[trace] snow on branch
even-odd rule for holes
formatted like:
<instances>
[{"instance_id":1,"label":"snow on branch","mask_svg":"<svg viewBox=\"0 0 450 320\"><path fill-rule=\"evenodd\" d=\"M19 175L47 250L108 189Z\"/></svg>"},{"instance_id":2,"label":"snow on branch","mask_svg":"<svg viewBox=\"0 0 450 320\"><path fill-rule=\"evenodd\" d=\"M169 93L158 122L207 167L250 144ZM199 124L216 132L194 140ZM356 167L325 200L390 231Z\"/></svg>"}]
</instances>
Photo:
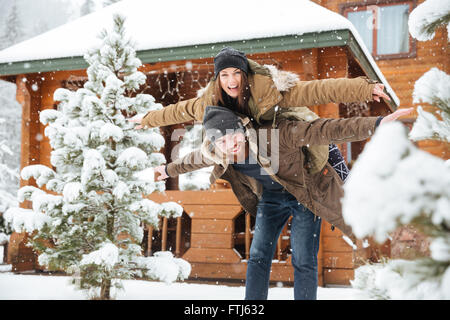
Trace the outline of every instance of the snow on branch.
<instances>
[{"instance_id":1,"label":"snow on branch","mask_svg":"<svg viewBox=\"0 0 450 320\"><path fill-rule=\"evenodd\" d=\"M108 242L110 243L104 243L100 249L93 251L88 254L83 255L83 257L80 263L81 266L85 265L94 264L105 269L105 270L109 271L113 269L119 261L119 249L115 244Z\"/></svg>"},{"instance_id":2,"label":"snow on branch","mask_svg":"<svg viewBox=\"0 0 450 320\"><path fill-rule=\"evenodd\" d=\"M46 166L42 165L29 165L31 166L24 167L21 172L21 178L25 180L29 180L32 176L35 179L38 186L41 187L46 184L49 180L54 178L55 177L55 173L53 170Z\"/></svg>"},{"instance_id":3,"label":"snow on branch","mask_svg":"<svg viewBox=\"0 0 450 320\"><path fill-rule=\"evenodd\" d=\"M439 120L432 114L423 110L421 106L417 107L418 117L410 133L409 137L414 140L433 139L450 142L450 76L444 72L436 68L433 68L416 81L413 93L413 102L418 103L422 102L430 104L439 108L442 121Z\"/></svg>"},{"instance_id":4,"label":"snow on branch","mask_svg":"<svg viewBox=\"0 0 450 320\"><path fill-rule=\"evenodd\" d=\"M435 67L427 72L420 78L416 81L414 88L413 95L413 102L418 103L422 102L427 103L438 106L442 108L447 109L447 112L450 112L450 76L444 72Z\"/></svg>"},{"instance_id":5,"label":"snow on branch","mask_svg":"<svg viewBox=\"0 0 450 320\"><path fill-rule=\"evenodd\" d=\"M191 271L191 267L189 263L182 259L174 258L172 253L167 251L162 251L158 252L155 252L153 257L137 257L135 261L138 265L138 266L142 271L142 276L148 278L163 281L167 283L171 283L177 280L182 280L187 279Z\"/></svg>"},{"instance_id":6,"label":"snow on branch","mask_svg":"<svg viewBox=\"0 0 450 320\"><path fill-rule=\"evenodd\" d=\"M136 147L130 147L121 152L121 153L117 159L117 164L121 166L126 167L132 170L142 170L146 168L148 163L148 158L146 153L142 150Z\"/></svg>"},{"instance_id":7,"label":"snow on branch","mask_svg":"<svg viewBox=\"0 0 450 320\"><path fill-rule=\"evenodd\" d=\"M41 111L39 116L40 118L40 122L45 125L46 125L53 122L62 116L62 113L56 110L52 109L49 109Z\"/></svg>"},{"instance_id":8,"label":"snow on branch","mask_svg":"<svg viewBox=\"0 0 450 320\"><path fill-rule=\"evenodd\" d=\"M439 264L431 264L429 260L419 261L412 261L398 259L391 260L384 264L365 265L360 267L355 270L355 280L351 281L352 286L366 294L368 299L416 300L428 299L429 300L446 300L450 299L450 268L441 276L430 277L430 273L436 275L440 273L443 266Z\"/></svg>"},{"instance_id":9,"label":"snow on branch","mask_svg":"<svg viewBox=\"0 0 450 320\"><path fill-rule=\"evenodd\" d=\"M121 128L111 123L105 123L101 128L99 133L100 137L100 141L104 142L110 139L111 139L116 142L118 142L122 140L124 136L123 132Z\"/></svg>"},{"instance_id":10,"label":"snow on branch","mask_svg":"<svg viewBox=\"0 0 450 320\"><path fill-rule=\"evenodd\" d=\"M42 213L33 211L34 210L14 207L8 209L4 214L5 220L12 226L13 230L19 233L26 231L26 232L30 233L41 228L46 224L48 224L51 220L48 216Z\"/></svg>"},{"instance_id":11,"label":"snow on branch","mask_svg":"<svg viewBox=\"0 0 450 320\"><path fill-rule=\"evenodd\" d=\"M417 109L418 115L413 127L409 134L409 136L412 140L416 141L428 139L440 140L450 142L450 118L446 117L443 121L438 120L433 114L425 111L420 105Z\"/></svg>"},{"instance_id":12,"label":"snow on branch","mask_svg":"<svg viewBox=\"0 0 450 320\"><path fill-rule=\"evenodd\" d=\"M436 28L443 24L447 24L447 29L449 29L450 17L450 1L434 0L427 0L415 8L410 14L408 24L411 35L418 40L423 41L431 40L434 37Z\"/></svg>"},{"instance_id":13,"label":"snow on branch","mask_svg":"<svg viewBox=\"0 0 450 320\"><path fill-rule=\"evenodd\" d=\"M367 143L364 151L354 165L348 179L344 185L345 195L343 199L343 215L346 222L350 225L358 238L374 235L377 241L382 242L387 238L387 234L395 229L398 225L410 223L413 219L424 216L437 226L442 225L450 227L450 169L443 160L418 149L407 139L404 127L399 123L388 123L378 128L372 140Z\"/></svg>"}]
</instances>

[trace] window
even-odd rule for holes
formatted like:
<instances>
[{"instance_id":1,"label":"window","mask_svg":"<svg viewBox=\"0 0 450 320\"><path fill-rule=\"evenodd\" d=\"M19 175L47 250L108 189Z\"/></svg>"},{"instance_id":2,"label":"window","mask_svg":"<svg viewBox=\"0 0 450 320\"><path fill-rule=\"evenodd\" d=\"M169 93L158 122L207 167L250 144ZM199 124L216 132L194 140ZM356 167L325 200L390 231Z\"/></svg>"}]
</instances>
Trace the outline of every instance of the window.
<instances>
[{"instance_id":1,"label":"window","mask_svg":"<svg viewBox=\"0 0 450 320\"><path fill-rule=\"evenodd\" d=\"M413 4L411 1L387 0L384 2L382 1L358 3L343 4L341 7L341 13L351 21L361 36L368 49L376 59L401 58L415 57L415 42L409 34L408 27L408 22L409 14L413 8Z\"/></svg>"}]
</instances>

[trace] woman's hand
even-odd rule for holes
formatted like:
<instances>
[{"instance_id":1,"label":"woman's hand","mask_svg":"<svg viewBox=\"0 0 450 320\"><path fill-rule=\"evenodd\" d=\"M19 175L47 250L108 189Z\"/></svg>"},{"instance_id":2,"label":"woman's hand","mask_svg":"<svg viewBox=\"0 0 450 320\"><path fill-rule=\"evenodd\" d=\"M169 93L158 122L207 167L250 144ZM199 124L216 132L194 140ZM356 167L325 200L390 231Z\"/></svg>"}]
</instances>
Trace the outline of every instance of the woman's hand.
<instances>
[{"instance_id":1,"label":"woman's hand","mask_svg":"<svg viewBox=\"0 0 450 320\"><path fill-rule=\"evenodd\" d=\"M388 95L384 93L384 85L380 83L376 83L372 93L374 101L380 102L380 98L384 98L388 100L389 101L391 100L389 96Z\"/></svg>"},{"instance_id":2,"label":"woman's hand","mask_svg":"<svg viewBox=\"0 0 450 320\"><path fill-rule=\"evenodd\" d=\"M409 108L399 109L393 113L389 115L383 117L383 118L380 123L381 126L382 124L394 121L400 117L403 116L410 114L414 109L413 107Z\"/></svg>"},{"instance_id":3,"label":"woman's hand","mask_svg":"<svg viewBox=\"0 0 450 320\"><path fill-rule=\"evenodd\" d=\"M143 129L143 125L141 125L141 122L144 116L140 115L137 115L127 120L130 122L133 122L139 124L133 129L140 130L138 129Z\"/></svg>"},{"instance_id":4,"label":"woman's hand","mask_svg":"<svg viewBox=\"0 0 450 320\"><path fill-rule=\"evenodd\" d=\"M158 181L164 180L168 178L170 177L166 174L165 166L166 167L165 165L164 165L159 166L154 168L155 176Z\"/></svg>"}]
</instances>

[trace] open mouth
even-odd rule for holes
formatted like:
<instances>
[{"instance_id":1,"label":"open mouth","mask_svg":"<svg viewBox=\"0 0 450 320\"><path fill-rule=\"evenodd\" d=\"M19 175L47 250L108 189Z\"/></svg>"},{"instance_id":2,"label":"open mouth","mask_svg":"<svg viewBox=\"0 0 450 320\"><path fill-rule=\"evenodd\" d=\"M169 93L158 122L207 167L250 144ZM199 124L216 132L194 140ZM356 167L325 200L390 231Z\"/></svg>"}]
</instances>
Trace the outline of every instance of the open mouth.
<instances>
[{"instance_id":1,"label":"open mouth","mask_svg":"<svg viewBox=\"0 0 450 320\"><path fill-rule=\"evenodd\" d=\"M236 145L233 149L229 150L229 152L234 154L238 152L240 149L240 145Z\"/></svg>"}]
</instances>

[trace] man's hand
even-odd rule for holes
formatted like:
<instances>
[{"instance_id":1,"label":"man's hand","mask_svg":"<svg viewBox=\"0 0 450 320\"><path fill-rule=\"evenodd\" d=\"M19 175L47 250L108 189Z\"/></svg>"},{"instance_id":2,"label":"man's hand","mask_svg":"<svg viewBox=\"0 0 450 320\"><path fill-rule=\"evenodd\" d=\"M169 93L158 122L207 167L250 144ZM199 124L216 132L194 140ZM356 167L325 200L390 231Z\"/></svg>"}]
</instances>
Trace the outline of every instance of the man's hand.
<instances>
[{"instance_id":1,"label":"man's hand","mask_svg":"<svg viewBox=\"0 0 450 320\"><path fill-rule=\"evenodd\" d=\"M393 113L384 117L383 118L380 123L381 126L382 124L394 121L400 117L403 116L410 114L414 109L413 107L409 108L399 109Z\"/></svg>"},{"instance_id":2,"label":"man's hand","mask_svg":"<svg viewBox=\"0 0 450 320\"><path fill-rule=\"evenodd\" d=\"M154 168L155 176L158 181L164 180L168 178L170 177L166 174L165 166L166 167L165 165L164 165L159 166Z\"/></svg>"},{"instance_id":3,"label":"man's hand","mask_svg":"<svg viewBox=\"0 0 450 320\"><path fill-rule=\"evenodd\" d=\"M139 124L133 129L140 130L138 129L142 129L144 128L141 124L142 118L143 120L143 116L141 115L137 115L127 120L130 122L133 122Z\"/></svg>"},{"instance_id":4,"label":"man's hand","mask_svg":"<svg viewBox=\"0 0 450 320\"><path fill-rule=\"evenodd\" d=\"M380 102L381 99L379 98L383 98L389 101L391 100L389 96L384 93L384 85L380 83L376 83L372 94L375 101Z\"/></svg>"}]
</instances>

